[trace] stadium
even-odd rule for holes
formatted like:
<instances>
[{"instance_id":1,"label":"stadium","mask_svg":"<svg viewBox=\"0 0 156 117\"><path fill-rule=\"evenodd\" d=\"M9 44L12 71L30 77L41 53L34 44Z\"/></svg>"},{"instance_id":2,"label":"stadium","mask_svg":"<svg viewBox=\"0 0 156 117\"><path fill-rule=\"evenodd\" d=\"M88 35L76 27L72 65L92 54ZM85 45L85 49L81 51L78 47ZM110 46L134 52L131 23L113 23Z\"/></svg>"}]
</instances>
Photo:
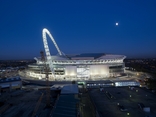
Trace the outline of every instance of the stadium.
<instances>
[{"instance_id":1,"label":"stadium","mask_svg":"<svg viewBox=\"0 0 156 117\"><path fill-rule=\"evenodd\" d=\"M71 81L76 80L74 81L93 80L105 79L111 77L116 77L120 76L124 73L124 69L125 65L123 61L126 57L127 56L121 55L116 55L101 53L86 53L74 55L67 55L61 52L54 39L48 30L44 28L42 33L44 46L45 50L46 57L44 61L40 58L42 57L37 57L35 58L36 62L37 63L28 65L28 67L26 71L26 75L30 77L41 79L45 79L46 75L45 74L45 65L47 65L49 70L49 80L54 81L60 81L64 80L67 81ZM53 42L59 54L51 56L48 45L46 35L49 35L50 38Z\"/></svg>"}]
</instances>

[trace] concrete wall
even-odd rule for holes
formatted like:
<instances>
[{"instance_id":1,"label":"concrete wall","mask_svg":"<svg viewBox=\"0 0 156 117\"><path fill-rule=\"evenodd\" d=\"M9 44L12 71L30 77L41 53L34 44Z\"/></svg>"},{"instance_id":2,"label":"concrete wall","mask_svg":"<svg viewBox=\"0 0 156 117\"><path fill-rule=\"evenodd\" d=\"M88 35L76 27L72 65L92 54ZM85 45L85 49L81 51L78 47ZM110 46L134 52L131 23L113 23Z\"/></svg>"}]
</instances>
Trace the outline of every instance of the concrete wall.
<instances>
[{"instance_id":1,"label":"concrete wall","mask_svg":"<svg viewBox=\"0 0 156 117\"><path fill-rule=\"evenodd\" d=\"M121 74L117 72L118 73L111 73L109 72L109 68L110 64L106 64L108 65L104 64L106 65L100 64L102 65L98 64L100 65L86 65L89 66L88 69L88 77L97 77L97 78L114 76L118 76ZM75 65L68 65L64 66L65 68L65 74L63 75L55 75L58 79L71 78L77 78L77 66ZM27 75L31 77L39 78L40 79L45 78L45 74L36 73L32 72L27 72ZM123 65L124 67L124 63L119 63L121 64L111 64L112 65ZM49 78L53 78L51 74L49 74Z\"/></svg>"},{"instance_id":2,"label":"concrete wall","mask_svg":"<svg viewBox=\"0 0 156 117\"><path fill-rule=\"evenodd\" d=\"M109 76L109 67L105 65L90 65L90 75L93 76L98 75L105 76Z\"/></svg>"},{"instance_id":3,"label":"concrete wall","mask_svg":"<svg viewBox=\"0 0 156 117\"><path fill-rule=\"evenodd\" d=\"M65 76L72 76L76 77L77 71L77 66L65 66Z\"/></svg>"}]
</instances>

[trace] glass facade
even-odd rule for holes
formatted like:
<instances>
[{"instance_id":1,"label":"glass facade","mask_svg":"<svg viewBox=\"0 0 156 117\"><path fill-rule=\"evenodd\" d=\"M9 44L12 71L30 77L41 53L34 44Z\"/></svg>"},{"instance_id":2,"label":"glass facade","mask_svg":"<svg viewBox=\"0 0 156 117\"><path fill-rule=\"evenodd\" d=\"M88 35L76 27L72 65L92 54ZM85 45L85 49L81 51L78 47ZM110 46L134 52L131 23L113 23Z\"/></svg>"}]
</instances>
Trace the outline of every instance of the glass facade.
<instances>
[{"instance_id":1,"label":"glass facade","mask_svg":"<svg viewBox=\"0 0 156 117\"><path fill-rule=\"evenodd\" d=\"M77 77L89 77L90 76L89 72L90 73L89 71L89 69L90 71L89 66L83 65L79 66L77 66Z\"/></svg>"}]
</instances>

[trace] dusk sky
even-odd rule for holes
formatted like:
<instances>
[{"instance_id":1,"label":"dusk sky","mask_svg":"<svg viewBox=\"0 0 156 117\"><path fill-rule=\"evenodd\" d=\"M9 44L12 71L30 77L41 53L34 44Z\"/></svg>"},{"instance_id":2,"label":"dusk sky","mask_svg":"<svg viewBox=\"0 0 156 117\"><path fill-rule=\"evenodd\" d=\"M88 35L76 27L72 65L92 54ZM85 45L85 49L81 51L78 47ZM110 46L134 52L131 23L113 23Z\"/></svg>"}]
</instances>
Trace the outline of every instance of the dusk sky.
<instances>
[{"instance_id":1,"label":"dusk sky","mask_svg":"<svg viewBox=\"0 0 156 117\"><path fill-rule=\"evenodd\" d=\"M42 38L42 29L46 28L50 31L59 47L62 52L66 54L94 53L106 53L124 55L128 58L137 57L137 58L146 57L144 58L155 57L156 59L156 0L0 0L0 60L17 59L32 59L40 56L40 51L44 49ZM58 53L52 42L48 36L47 36L51 53L51 55L55 55ZM119 24L117 27L115 24L117 21Z\"/></svg>"}]
</instances>

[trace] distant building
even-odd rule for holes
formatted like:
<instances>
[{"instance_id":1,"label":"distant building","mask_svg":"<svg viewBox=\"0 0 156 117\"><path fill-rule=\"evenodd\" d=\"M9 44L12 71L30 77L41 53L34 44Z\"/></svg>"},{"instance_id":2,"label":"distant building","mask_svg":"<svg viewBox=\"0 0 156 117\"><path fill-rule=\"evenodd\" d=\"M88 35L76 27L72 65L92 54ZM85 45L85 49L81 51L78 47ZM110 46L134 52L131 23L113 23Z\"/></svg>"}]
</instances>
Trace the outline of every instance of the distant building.
<instances>
[{"instance_id":1,"label":"distant building","mask_svg":"<svg viewBox=\"0 0 156 117\"><path fill-rule=\"evenodd\" d=\"M11 78L8 78L0 79L0 86L1 92L6 91L10 91L18 89L21 89L22 85L22 82L20 77L15 77Z\"/></svg>"}]
</instances>

